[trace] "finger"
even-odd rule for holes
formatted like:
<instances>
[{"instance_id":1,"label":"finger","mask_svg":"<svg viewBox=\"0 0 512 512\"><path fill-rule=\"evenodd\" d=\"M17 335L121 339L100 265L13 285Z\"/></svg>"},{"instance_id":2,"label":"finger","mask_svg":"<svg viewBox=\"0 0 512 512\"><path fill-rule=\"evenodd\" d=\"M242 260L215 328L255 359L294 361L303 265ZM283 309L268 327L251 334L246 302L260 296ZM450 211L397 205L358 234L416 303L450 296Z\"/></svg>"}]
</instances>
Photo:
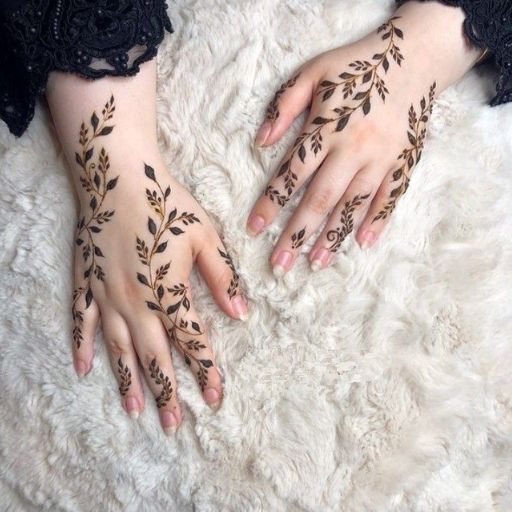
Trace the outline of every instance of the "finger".
<instances>
[{"instance_id":1,"label":"finger","mask_svg":"<svg viewBox=\"0 0 512 512\"><path fill-rule=\"evenodd\" d=\"M378 190L372 202L368 212L357 233L357 237L358 242L362 248L372 247L388 223L399 199L407 190L409 183L409 175L400 170L394 170L387 173Z\"/></svg>"},{"instance_id":2,"label":"finger","mask_svg":"<svg viewBox=\"0 0 512 512\"><path fill-rule=\"evenodd\" d=\"M204 326L191 303L191 293L188 283L176 279L171 285L167 287L168 295L162 297L162 304L165 314L161 316L163 324L171 341L183 356L186 363L194 374L201 390L205 401L211 408L216 409L220 406L223 394L222 383L222 378L216 363L214 355Z\"/></svg>"},{"instance_id":3,"label":"finger","mask_svg":"<svg viewBox=\"0 0 512 512\"><path fill-rule=\"evenodd\" d=\"M259 129L256 136L256 144L260 146L268 146L273 144L279 140L292 124L295 118L305 110L311 102L314 88L314 82L312 78L310 69L305 69L295 74L292 78L282 84L267 108L265 120Z\"/></svg>"},{"instance_id":4,"label":"finger","mask_svg":"<svg viewBox=\"0 0 512 512\"><path fill-rule=\"evenodd\" d=\"M121 315L112 309L108 309L102 308L103 329L103 333L109 356L112 369L118 381L118 388L122 398L122 402L123 406L132 419L137 419L144 406L144 395L139 373L138 368L138 361L127 324Z\"/></svg>"},{"instance_id":5,"label":"finger","mask_svg":"<svg viewBox=\"0 0 512 512\"><path fill-rule=\"evenodd\" d=\"M94 353L94 340L99 318L99 308L93 296L89 280L83 277L83 272L80 265L77 265L77 269L75 272L75 286L72 299L73 337L73 359L76 372L78 376L83 376L91 370Z\"/></svg>"},{"instance_id":6,"label":"finger","mask_svg":"<svg viewBox=\"0 0 512 512\"><path fill-rule=\"evenodd\" d=\"M209 287L216 301L221 309L232 318L244 321L248 319L248 308L247 301L241 289L240 277L229 253L214 230L212 236L213 240L205 243L198 254L197 259L198 268Z\"/></svg>"},{"instance_id":7,"label":"finger","mask_svg":"<svg viewBox=\"0 0 512 512\"><path fill-rule=\"evenodd\" d=\"M247 231L253 236L258 234L273 221L281 209L302 186L311 175L322 163L328 150L316 126L307 121L302 132L279 165L277 172L270 182L263 194L258 200L251 211L247 224Z\"/></svg>"},{"instance_id":8,"label":"finger","mask_svg":"<svg viewBox=\"0 0 512 512\"><path fill-rule=\"evenodd\" d=\"M158 318L153 314L143 313L131 318L124 318L127 322L136 351L145 375L146 382L154 395L159 414L162 427L166 435L172 435L182 422L182 415L177 394L177 386L170 348L165 330Z\"/></svg>"},{"instance_id":9,"label":"finger","mask_svg":"<svg viewBox=\"0 0 512 512\"><path fill-rule=\"evenodd\" d=\"M382 171L374 166L367 166L355 175L341 199L335 207L309 255L312 270L316 271L329 265L333 258L334 254L340 250L342 244L347 237L359 224L368 210L372 200L376 193L382 180Z\"/></svg>"},{"instance_id":10,"label":"finger","mask_svg":"<svg viewBox=\"0 0 512 512\"><path fill-rule=\"evenodd\" d=\"M274 250L270 260L275 275L279 277L291 269L302 245L313 235L327 215L334 207L346 189L357 170L362 165L355 158L340 156L344 153L337 152L329 154L309 185L299 205L282 234Z\"/></svg>"}]
</instances>

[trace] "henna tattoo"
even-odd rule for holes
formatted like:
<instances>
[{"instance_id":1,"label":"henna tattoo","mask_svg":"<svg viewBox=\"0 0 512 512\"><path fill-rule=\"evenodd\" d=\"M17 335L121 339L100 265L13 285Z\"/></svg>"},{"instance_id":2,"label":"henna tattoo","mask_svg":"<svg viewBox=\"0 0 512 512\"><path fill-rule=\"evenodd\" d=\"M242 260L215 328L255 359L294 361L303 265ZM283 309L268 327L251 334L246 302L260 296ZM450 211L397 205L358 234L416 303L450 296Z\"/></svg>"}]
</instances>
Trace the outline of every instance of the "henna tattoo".
<instances>
[{"instance_id":1,"label":"henna tattoo","mask_svg":"<svg viewBox=\"0 0 512 512\"><path fill-rule=\"evenodd\" d=\"M82 248L82 256L87 268L84 272L82 284L76 287L73 293L72 314L74 322L73 335L74 341L79 349L83 339L82 327L83 323L83 310L76 306L80 297L85 294L85 310L90 306L93 296L90 284L92 276L103 282L106 275L98 262L98 258L104 258L104 254L96 242L96 237L102 230L102 225L110 221L116 210L102 209L108 192L114 189L117 184L119 176L112 178L108 176L110 168L110 158L104 147L100 149L96 163L94 159L95 150L94 143L97 138L109 135L115 127L109 123L113 117L115 109L114 99L112 95L102 110L101 122L95 111L90 117L90 128L82 121L79 133L79 143L82 151L75 153L75 159L80 171L79 181L81 186L89 196L89 202L90 216L80 215L77 223L75 235L75 244Z\"/></svg>"},{"instance_id":2,"label":"henna tattoo","mask_svg":"<svg viewBox=\"0 0 512 512\"><path fill-rule=\"evenodd\" d=\"M156 384L162 386L162 389L160 393L155 399L158 408L165 406L169 402L172 397L173 389L169 377L163 373L158 365L154 357L149 366L149 369L151 377Z\"/></svg>"},{"instance_id":3,"label":"henna tattoo","mask_svg":"<svg viewBox=\"0 0 512 512\"><path fill-rule=\"evenodd\" d=\"M231 299L238 294L240 281L240 277L235 268L233 261L231 257L228 253L223 251L219 248L217 248L220 255L231 270L232 276L227 292L230 299Z\"/></svg>"},{"instance_id":4,"label":"henna tattoo","mask_svg":"<svg viewBox=\"0 0 512 512\"><path fill-rule=\"evenodd\" d=\"M395 208L398 200L407 190L409 186L410 178L413 168L417 165L421 158L426 135L426 127L432 112L436 88L436 81L430 87L428 96L428 100L424 95L420 102L420 110L418 115L413 105L410 106L408 114L408 123L409 127L407 133L410 145L401 152L397 159L402 164L392 173L392 182L398 185L391 190L389 200L383 208L373 219L372 223L381 219L385 219L391 215Z\"/></svg>"},{"instance_id":5,"label":"henna tattoo","mask_svg":"<svg viewBox=\"0 0 512 512\"><path fill-rule=\"evenodd\" d=\"M332 230L327 231L327 240L332 243L328 250L333 253L337 252L345 239L354 229L354 223L353 216L355 209L361 205L363 201L369 198L370 194L363 195L358 194L350 201L346 201L340 215L340 221L341 225Z\"/></svg>"},{"instance_id":6,"label":"henna tattoo","mask_svg":"<svg viewBox=\"0 0 512 512\"><path fill-rule=\"evenodd\" d=\"M283 93L288 89L295 85L300 73L299 73L281 85L279 90L275 94L273 100L269 103L266 114L266 119L271 122L275 122L278 118L280 114L279 109L279 100Z\"/></svg>"},{"instance_id":7,"label":"henna tattoo","mask_svg":"<svg viewBox=\"0 0 512 512\"><path fill-rule=\"evenodd\" d=\"M296 249L301 247L303 244L305 240L306 226L305 227L298 231L292 234L291 238L292 246L291 244L292 249Z\"/></svg>"},{"instance_id":8,"label":"henna tattoo","mask_svg":"<svg viewBox=\"0 0 512 512\"><path fill-rule=\"evenodd\" d=\"M126 395L126 394L129 389L131 385L131 372L128 366L123 363L120 356L117 363L118 367L117 368L120 379L119 391L122 396Z\"/></svg>"},{"instance_id":9,"label":"henna tattoo","mask_svg":"<svg viewBox=\"0 0 512 512\"><path fill-rule=\"evenodd\" d=\"M168 287L163 284L164 277L168 274L171 264L167 262L158 266L155 271L155 259L158 255L162 255L167 251L171 236L178 236L184 233L187 226L201 222L195 214L188 212L183 212L179 214L176 207L169 209L169 202L171 194L171 187L163 189L156 178L154 169L145 163L144 171L147 178L155 183L156 189L151 190L146 187L146 198L156 217L148 217L147 228L153 240L148 245L143 238L136 236L136 248L139 260L146 268L146 273L137 272L137 278L140 283L150 288L153 296L153 300L146 300L147 307L151 310L157 311L166 317L170 325L167 329L170 339L177 347L183 355L186 363L190 366L194 364L199 384L203 390L208 380L207 371L213 364L210 359L202 359L193 354L207 347L195 338L205 334L198 322L184 318L191 306L188 296L188 287L181 283ZM193 339L182 339L189 336ZM163 239L167 233L167 240Z\"/></svg>"},{"instance_id":10,"label":"henna tattoo","mask_svg":"<svg viewBox=\"0 0 512 512\"><path fill-rule=\"evenodd\" d=\"M296 155L304 163L308 152L307 145L315 158L322 149L324 127L334 125L334 132L340 132L348 125L352 114L361 109L365 117L371 110L372 93L375 89L384 103L389 91L380 70L386 74L390 67L391 58L399 67L404 58L396 42L397 38L403 39L403 33L393 22L401 17L395 16L378 28L376 33L381 34L381 39L387 43L382 52L374 54L371 60L357 60L350 63L351 72L345 71L339 75L340 81L323 80L316 94L322 96L322 103L331 98L337 89L341 87L343 99L354 102L352 106L342 105L331 110L335 115L328 117L317 116L312 122L315 127L311 130L300 134L297 138L288 157L281 165L277 173L276 178L284 177L284 192L268 185L264 194L272 201L284 206L288 201L293 193L298 179L292 168L292 162Z\"/></svg>"}]
</instances>

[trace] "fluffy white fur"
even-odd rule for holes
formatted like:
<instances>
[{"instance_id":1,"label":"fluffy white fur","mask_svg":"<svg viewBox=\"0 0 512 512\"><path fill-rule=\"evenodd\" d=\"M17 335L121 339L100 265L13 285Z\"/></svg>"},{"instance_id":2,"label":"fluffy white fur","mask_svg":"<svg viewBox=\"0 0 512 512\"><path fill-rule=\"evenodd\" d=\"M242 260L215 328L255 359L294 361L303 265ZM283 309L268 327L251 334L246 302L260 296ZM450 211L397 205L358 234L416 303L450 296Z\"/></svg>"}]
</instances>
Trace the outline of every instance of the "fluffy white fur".
<instances>
[{"instance_id":1,"label":"fluffy white fur","mask_svg":"<svg viewBox=\"0 0 512 512\"><path fill-rule=\"evenodd\" d=\"M363 35L393 12L393 0L260 0L256 1L178 0L170 7L176 33L166 38L159 52L158 112L160 144L170 169L187 185L215 220L240 267L249 292L252 313L247 325L231 321L218 310L204 285L196 280L196 301L208 324L226 379L226 397L217 415L205 406L186 366L176 357L180 394L187 419L174 439L163 436L152 399L137 423L123 413L100 333L93 373L81 381L74 375L70 354L70 318L72 243L76 206L64 162L56 144L47 110L39 108L28 132L19 141L0 128L0 306L0 510L5 511L345 511L512 511L512 212L512 104L491 109L487 104L494 90L492 69L478 69L442 95L435 108L425 155L380 244L364 253L351 241L333 268L313 275L304 256L282 282L269 272L267 257L293 204L265 236L253 241L244 232L245 217L300 124L276 148L260 153L252 150L253 137L274 89L308 58Z\"/></svg>"}]
</instances>

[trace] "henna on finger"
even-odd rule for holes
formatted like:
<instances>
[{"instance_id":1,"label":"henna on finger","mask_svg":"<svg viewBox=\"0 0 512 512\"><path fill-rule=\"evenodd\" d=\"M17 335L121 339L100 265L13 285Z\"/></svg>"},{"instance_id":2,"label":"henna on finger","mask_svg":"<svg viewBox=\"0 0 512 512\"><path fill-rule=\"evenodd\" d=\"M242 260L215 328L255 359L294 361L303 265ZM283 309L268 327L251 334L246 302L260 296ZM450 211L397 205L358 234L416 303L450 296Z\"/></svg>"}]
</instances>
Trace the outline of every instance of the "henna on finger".
<instances>
[{"instance_id":1,"label":"henna on finger","mask_svg":"<svg viewBox=\"0 0 512 512\"><path fill-rule=\"evenodd\" d=\"M301 247L304 244L306 231L306 226L303 226L305 227L296 232L292 234L291 239L291 245L292 249L297 249Z\"/></svg>"},{"instance_id":2,"label":"henna on finger","mask_svg":"<svg viewBox=\"0 0 512 512\"><path fill-rule=\"evenodd\" d=\"M170 378L166 375L163 372L160 368L157 363L156 358L153 358L148 368L151 377L155 384L163 386L158 396L154 397L158 408L164 407L172 398L173 390Z\"/></svg>"},{"instance_id":3,"label":"henna on finger","mask_svg":"<svg viewBox=\"0 0 512 512\"><path fill-rule=\"evenodd\" d=\"M131 372L128 365L124 364L120 356L117 363L117 369L120 380L119 391L122 396L125 396L129 389L131 385Z\"/></svg>"},{"instance_id":4,"label":"henna on finger","mask_svg":"<svg viewBox=\"0 0 512 512\"><path fill-rule=\"evenodd\" d=\"M296 82L300 75L300 72L286 82L281 85L279 90L275 93L274 97L267 107L266 115L266 119L271 122L275 122L279 118L280 114L279 109L279 102L280 98L286 90L294 86Z\"/></svg>"},{"instance_id":5,"label":"henna on finger","mask_svg":"<svg viewBox=\"0 0 512 512\"><path fill-rule=\"evenodd\" d=\"M398 200L408 190L411 174L413 169L420 160L426 137L426 128L432 112L436 88L436 81L430 87L428 97L428 101L425 96L421 99L419 113L417 113L413 105L410 106L408 114L408 129L407 134L410 145L401 152L397 159L402 164L392 173L392 182L397 184L391 191L389 199L386 204L373 219L372 223L382 219L388 218L394 210Z\"/></svg>"},{"instance_id":6,"label":"henna on finger","mask_svg":"<svg viewBox=\"0 0 512 512\"><path fill-rule=\"evenodd\" d=\"M77 224L75 234L75 244L82 248L82 256L86 267L81 284L76 287L73 293L72 308L72 314L74 322L73 335L74 341L79 349L83 339L82 327L83 323L83 310L78 305L79 298L85 295L85 310L89 307L93 298L91 287L91 280L94 275L100 281L105 281L105 273L97 258L105 257L97 242L97 236L102 230L102 225L111 221L116 210L102 209L107 195L117 185L118 177L110 178L109 174L110 166L110 160L107 151L102 147L95 162L95 149L94 142L100 137L109 135L115 127L109 123L113 117L115 109L113 94L103 108L101 121L94 110L90 120L90 127L82 122L79 134L79 143L82 151L75 153L75 160L79 168L80 174L79 178L80 184L89 197L89 215L80 215Z\"/></svg>"},{"instance_id":7,"label":"henna on finger","mask_svg":"<svg viewBox=\"0 0 512 512\"><path fill-rule=\"evenodd\" d=\"M333 243L327 248L330 252L334 253L338 251L341 245L346 238L354 229L354 221L353 216L356 208L362 205L363 201L369 198L371 194L360 195L362 194L357 194L352 200L346 201L340 215L340 225L334 229L328 231L326 236L328 241Z\"/></svg>"},{"instance_id":8,"label":"henna on finger","mask_svg":"<svg viewBox=\"0 0 512 512\"><path fill-rule=\"evenodd\" d=\"M341 87L343 100L353 102L351 106L343 104L331 110L335 114L330 117L316 116L311 123L316 126L312 130L301 133L296 139L288 157L281 165L275 178L283 177L284 183L284 190L280 190L270 185L266 189L264 194L272 201L284 206L290 199L296 186L298 177L292 169L292 162L297 155L303 164L310 150L315 158L322 150L324 128L334 124L334 132L341 132L348 124L352 115L357 111L361 110L365 116L371 111L372 94L375 90L384 103L389 92L382 74L388 73L391 58L399 67L404 58L395 40L404 38L402 30L395 26L395 21L401 17L395 16L378 28L377 32L386 43L381 53L375 53L370 60L357 60L350 63L350 72L344 71L339 75L340 81L323 80L316 94L322 96L322 102L329 100L334 94L337 89Z\"/></svg>"},{"instance_id":9,"label":"henna on finger","mask_svg":"<svg viewBox=\"0 0 512 512\"><path fill-rule=\"evenodd\" d=\"M219 254L224 260L226 264L229 268L232 274L232 277L229 285L227 291L229 298L231 299L239 293L240 277L235 267L232 259L228 252L221 249L217 248Z\"/></svg>"},{"instance_id":10,"label":"henna on finger","mask_svg":"<svg viewBox=\"0 0 512 512\"><path fill-rule=\"evenodd\" d=\"M185 318L191 306L188 294L188 287L181 283L170 286L164 286L163 281L171 266L170 260L156 267L156 258L161 258L168 250L171 238L182 235L188 226L201 222L194 213L186 212L178 213L177 207L169 208L171 190L169 186L164 190L158 181L153 168L145 163L144 171L147 178L154 182L157 188L152 190L146 187L146 198L156 217L148 216L147 228L152 239L149 245L142 237L136 236L136 248L139 260L145 267L145 273L137 272L137 278L140 283L150 289L152 293L152 300L146 300L146 304L149 309L158 312L165 317L170 325L167 330L171 342L174 343L183 356L187 365L193 366L200 386L203 391L206 387L208 382L208 369L214 365L210 359L201 358L196 354L207 347L197 338L205 334L198 322Z\"/></svg>"}]
</instances>

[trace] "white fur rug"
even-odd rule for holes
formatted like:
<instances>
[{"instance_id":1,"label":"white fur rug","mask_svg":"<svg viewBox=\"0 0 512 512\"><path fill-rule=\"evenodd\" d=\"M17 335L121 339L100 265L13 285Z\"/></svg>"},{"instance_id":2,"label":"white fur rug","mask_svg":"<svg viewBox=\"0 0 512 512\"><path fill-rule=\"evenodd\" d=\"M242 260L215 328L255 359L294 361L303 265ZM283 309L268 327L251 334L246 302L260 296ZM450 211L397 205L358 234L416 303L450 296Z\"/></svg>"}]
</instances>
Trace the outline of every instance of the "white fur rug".
<instances>
[{"instance_id":1,"label":"white fur rug","mask_svg":"<svg viewBox=\"0 0 512 512\"><path fill-rule=\"evenodd\" d=\"M246 325L229 320L216 308L204 285L195 286L198 305L208 323L226 379L225 402L216 415L206 407L185 365L177 358L180 395L185 407L185 423L173 440L163 436L151 399L138 422L131 421L120 406L116 385L100 336L93 373L80 382L75 376L70 357L71 270L75 206L72 190L44 108L40 108L29 130L19 141L0 128L0 306L0 511L236 511L402 511L512 511L512 104L492 109L486 105L494 89L492 71L481 67L442 95L435 108L428 147L385 237L375 249L364 253L352 242L333 268L313 275L304 258L282 282L273 278L266 261L280 226L254 241L244 234L245 217L294 133L278 146L259 155L250 144L273 91L298 65L319 52L361 36L392 13L393 0L234 0L179 0L170 7L176 33L167 37L159 53L159 136L168 164L214 217L241 268L252 302L252 316Z\"/></svg>"}]
</instances>

